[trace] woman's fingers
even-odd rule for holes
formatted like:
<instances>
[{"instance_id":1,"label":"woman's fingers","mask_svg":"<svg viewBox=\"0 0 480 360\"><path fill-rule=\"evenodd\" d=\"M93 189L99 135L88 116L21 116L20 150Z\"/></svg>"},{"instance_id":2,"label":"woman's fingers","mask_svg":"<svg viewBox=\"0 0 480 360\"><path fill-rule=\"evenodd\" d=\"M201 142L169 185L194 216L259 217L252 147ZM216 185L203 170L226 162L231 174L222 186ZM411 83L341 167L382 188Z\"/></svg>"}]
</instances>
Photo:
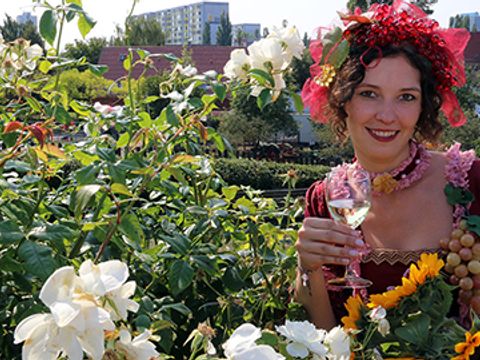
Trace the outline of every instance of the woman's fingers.
<instances>
[{"instance_id":1,"label":"woman's fingers","mask_svg":"<svg viewBox=\"0 0 480 360\"><path fill-rule=\"evenodd\" d=\"M350 261L350 259L331 256L321 256L307 253L301 256L301 262L302 268L307 269L315 270L325 264L343 265L347 265Z\"/></svg>"}]
</instances>

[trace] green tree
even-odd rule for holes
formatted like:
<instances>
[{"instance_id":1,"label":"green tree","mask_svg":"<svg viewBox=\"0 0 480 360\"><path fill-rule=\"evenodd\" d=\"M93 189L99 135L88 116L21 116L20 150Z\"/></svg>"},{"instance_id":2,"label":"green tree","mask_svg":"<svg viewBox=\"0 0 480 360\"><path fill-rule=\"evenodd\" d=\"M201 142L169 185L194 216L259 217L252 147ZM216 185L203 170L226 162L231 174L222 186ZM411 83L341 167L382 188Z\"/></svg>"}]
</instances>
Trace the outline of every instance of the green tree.
<instances>
[{"instance_id":1,"label":"green tree","mask_svg":"<svg viewBox=\"0 0 480 360\"><path fill-rule=\"evenodd\" d=\"M237 28L235 35L234 41L234 45L243 46L246 44L247 40L247 33L242 30L241 28Z\"/></svg>"},{"instance_id":2,"label":"green tree","mask_svg":"<svg viewBox=\"0 0 480 360\"><path fill-rule=\"evenodd\" d=\"M78 59L85 55L88 62L94 64L98 64L101 52L102 49L107 46L107 39L103 37L95 37L85 41L83 40L76 40L72 43L66 44L64 53L63 54L65 57L73 59Z\"/></svg>"},{"instance_id":3,"label":"green tree","mask_svg":"<svg viewBox=\"0 0 480 360\"><path fill-rule=\"evenodd\" d=\"M266 141L270 140L272 132L274 131L273 126L260 117L255 117L251 118L234 110L222 114L219 118L220 123L218 131L224 136L226 137L231 144L237 147L248 143L255 144L261 141Z\"/></svg>"},{"instance_id":4,"label":"green tree","mask_svg":"<svg viewBox=\"0 0 480 360\"><path fill-rule=\"evenodd\" d=\"M293 58L291 66L291 71L286 79L287 83L293 85L297 92L302 89L303 85L310 76L310 67L313 63L313 60L308 49L309 44L310 40L308 37L307 33L305 33L303 38L303 42L306 47L302 55L301 59Z\"/></svg>"},{"instance_id":5,"label":"green tree","mask_svg":"<svg viewBox=\"0 0 480 360\"><path fill-rule=\"evenodd\" d=\"M232 42L232 27L228 14L222 13L220 17L220 24L217 30L216 36L217 44L220 45L227 46L231 46Z\"/></svg>"},{"instance_id":6,"label":"green tree","mask_svg":"<svg viewBox=\"0 0 480 360\"><path fill-rule=\"evenodd\" d=\"M282 94L274 103L270 103L261 110L258 107L256 97L250 95L250 91L247 89L239 89L236 94L235 98L232 102L232 109L237 113L242 114L249 119L257 118L266 123L271 129L270 139L273 140L281 133L288 135L294 135L298 129L297 125L292 116L292 112L288 98Z\"/></svg>"},{"instance_id":7,"label":"green tree","mask_svg":"<svg viewBox=\"0 0 480 360\"><path fill-rule=\"evenodd\" d=\"M38 32L35 25L32 21L28 21L24 23L20 23L15 20L7 14L2 26L0 24L0 32L4 40L8 42L12 41L18 38L23 38L27 40L31 41L31 44L37 44L44 48L44 42L42 38Z\"/></svg>"},{"instance_id":8,"label":"green tree","mask_svg":"<svg viewBox=\"0 0 480 360\"><path fill-rule=\"evenodd\" d=\"M450 17L449 22L449 27L454 28L464 28L468 30L470 30L470 19L468 16L464 15L455 15L454 17Z\"/></svg>"},{"instance_id":9,"label":"green tree","mask_svg":"<svg viewBox=\"0 0 480 360\"><path fill-rule=\"evenodd\" d=\"M202 41L204 45L210 45L211 43L211 27L210 22L206 22L204 25L203 33L202 37Z\"/></svg>"},{"instance_id":10,"label":"green tree","mask_svg":"<svg viewBox=\"0 0 480 360\"><path fill-rule=\"evenodd\" d=\"M110 45L119 46L147 46L145 45L156 46L165 45L165 34L162 30L160 23L154 18L135 17L129 19L126 23L126 30L122 29L118 24L115 29L115 34L110 41Z\"/></svg>"}]
</instances>

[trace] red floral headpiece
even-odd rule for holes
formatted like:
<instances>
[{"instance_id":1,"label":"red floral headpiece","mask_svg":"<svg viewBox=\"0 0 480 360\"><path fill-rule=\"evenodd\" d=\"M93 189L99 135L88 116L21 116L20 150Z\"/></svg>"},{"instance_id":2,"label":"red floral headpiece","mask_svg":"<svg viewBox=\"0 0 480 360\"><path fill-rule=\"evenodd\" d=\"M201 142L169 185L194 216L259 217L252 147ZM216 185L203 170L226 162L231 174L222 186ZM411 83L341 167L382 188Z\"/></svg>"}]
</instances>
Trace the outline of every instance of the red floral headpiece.
<instances>
[{"instance_id":1,"label":"red floral headpiece","mask_svg":"<svg viewBox=\"0 0 480 360\"><path fill-rule=\"evenodd\" d=\"M363 14L357 9L353 15L340 15L346 26L344 32L338 27L333 28L321 39L312 41L310 45L310 51L315 63L310 67L311 76L305 84L302 90L302 98L305 104L310 107L310 114L313 119L322 123L329 122L325 112L328 105L329 86L333 81L337 71L346 60L351 46L361 47L366 46L370 49L378 49L388 44L398 45L402 43L407 43L415 47L418 53L430 61L438 90L442 98L442 111L452 126L461 126L466 122L466 118L451 87L462 87L465 83L464 60L463 54L470 36L469 32L465 29L441 29L436 21L429 19L425 13L418 7L403 0L395 0L393 5L375 4L370 7L369 11Z\"/></svg>"}]
</instances>

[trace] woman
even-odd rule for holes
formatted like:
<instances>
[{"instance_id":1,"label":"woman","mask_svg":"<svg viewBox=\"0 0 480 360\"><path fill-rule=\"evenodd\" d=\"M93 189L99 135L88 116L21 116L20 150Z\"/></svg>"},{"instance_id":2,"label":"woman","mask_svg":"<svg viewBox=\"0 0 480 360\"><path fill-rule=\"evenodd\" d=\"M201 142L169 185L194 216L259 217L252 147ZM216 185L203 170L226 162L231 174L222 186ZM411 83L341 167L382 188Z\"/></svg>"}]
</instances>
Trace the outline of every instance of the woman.
<instances>
[{"instance_id":1,"label":"woman","mask_svg":"<svg viewBox=\"0 0 480 360\"><path fill-rule=\"evenodd\" d=\"M307 82L302 92L303 101L310 107L312 117L321 122L330 122L334 131L340 139L349 137L354 147L356 163L370 173L374 190L369 214L359 229L355 230L331 220L325 203L323 182L314 183L307 192L305 217L297 244L299 267L297 286L297 298L306 308L313 322L320 328L330 328L338 324L344 312L344 303L353 290L339 290L327 285L327 280L340 273L346 264L353 262L359 275L372 281L373 285L360 293L364 298L370 293L381 293L391 286L399 285L406 269L423 251L438 251L440 239L448 239L466 211L480 214L480 204L476 202L452 208L444 194L445 187L448 183L461 188L469 188L480 200L480 163L475 161L474 152L460 152L458 144L445 153L428 151L420 144L425 141L434 142L442 130L437 117L441 109L454 127L466 121L451 87L464 85L463 51L468 41L468 32L462 29L442 30L417 7L397 0L392 6L375 4L364 16L359 14L342 17L347 28L342 32L337 28L309 47L316 62L311 68L312 76ZM472 290L462 296L474 296ZM461 315L466 314L465 306Z\"/></svg>"}]
</instances>

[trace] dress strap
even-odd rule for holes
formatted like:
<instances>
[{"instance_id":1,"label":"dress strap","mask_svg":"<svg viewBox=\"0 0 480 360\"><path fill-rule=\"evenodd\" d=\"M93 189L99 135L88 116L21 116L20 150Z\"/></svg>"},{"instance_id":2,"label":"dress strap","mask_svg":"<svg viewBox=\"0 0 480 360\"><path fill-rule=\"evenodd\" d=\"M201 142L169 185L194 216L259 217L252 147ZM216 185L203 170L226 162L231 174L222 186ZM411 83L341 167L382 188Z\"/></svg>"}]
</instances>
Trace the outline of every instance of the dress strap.
<instances>
[{"instance_id":1,"label":"dress strap","mask_svg":"<svg viewBox=\"0 0 480 360\"><path fill-rule=\"evenodd\" d=\"M469 178L468 173L470 170L476 157L474 150L460 151L461 143L455 143L446 151L447 163L445 170L445 176L447 181L454 186L466 189L469 187ZM454 212L453 216L455 225L459 222L471 205L463 206L457 203L454 208Z\"/></svg>"}]
</instances>

